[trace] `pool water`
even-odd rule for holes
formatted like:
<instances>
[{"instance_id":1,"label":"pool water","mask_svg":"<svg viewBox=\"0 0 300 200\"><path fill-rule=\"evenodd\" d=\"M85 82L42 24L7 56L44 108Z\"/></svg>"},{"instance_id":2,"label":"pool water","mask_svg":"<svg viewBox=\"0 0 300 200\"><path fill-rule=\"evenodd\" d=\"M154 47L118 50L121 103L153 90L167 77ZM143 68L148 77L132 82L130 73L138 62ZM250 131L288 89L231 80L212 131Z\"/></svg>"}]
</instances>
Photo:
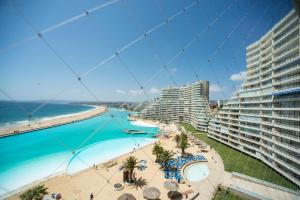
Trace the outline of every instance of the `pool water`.
<instances>
[{"instance_id":1,"label":"pool water","mask_svg":"<svg viewBox=\"0 0 300 200\"><path fill-rule=\"evenodd\" d=\"M202 163L197 163L187 166L184 170L184 174L187 180L191 182L199 182L203 180L208 177L209 173L209 170L207 165Z\"/></svg>"},{"instance_id":2,"label":"pool water","mask_svg":"<svg viewBox=\"0 0 300 200\"><path fill-rule=\"evenodd\" d=\"M129 112L116 109L110 109L109 111L99 116L78 122L31 132L8 137L0 138L0 200L6 194L18 188L38 180L63 172L74 173L95 163L105 161L128 152L137 147L149 144L154 141L153 136L157 134L159 130L158 127L142 126L134 125L127 119ZM137 135L126 134L123 129L133 129L142 131L148 134ZM82 161L88 163L83 166ZM74 155L79 155L75 159ZM81 159L80 163L78 158Z\"/></svg>"}]
</instances>

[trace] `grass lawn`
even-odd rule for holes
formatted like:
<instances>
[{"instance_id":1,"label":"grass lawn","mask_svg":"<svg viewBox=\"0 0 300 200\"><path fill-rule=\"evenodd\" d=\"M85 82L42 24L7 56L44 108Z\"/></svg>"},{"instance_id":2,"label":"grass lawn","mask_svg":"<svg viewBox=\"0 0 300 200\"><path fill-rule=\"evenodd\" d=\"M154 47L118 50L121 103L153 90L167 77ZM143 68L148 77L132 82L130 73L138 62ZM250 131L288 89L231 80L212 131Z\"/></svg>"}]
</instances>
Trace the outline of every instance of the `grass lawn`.
<instances>
[{"instance_id":1,"label":"grass lawn","mask_svg":"<svg viewBox=\"0 0 300 200\"><path fill-rule=\"evenodd\" d=\"M279 185L295 190L300 189L267 165L260 161L239 151L235 150L235 149L223 144L208 137L206 133L201 133L192 127L190 124L182 123L181 125L188 131L194 133L199 133L194 135L201 140L214 148L222 158L224 165L226 171L231 172L236 172L240 173L260 179Z\"/></svg>"},{"instance_id":2,"label":"grass lawn","mask_svg":"<svg viewBox=\"0 0 300 200\"><path fill-rule=\"evenodd\" d=\"M243 197L233 193L233 192L228 191L227 193L226 190L222 189L222 190L217 192L215 196L216 197L212 199L215 200L248 200L248 198Z\"/></svg>"}]
</instances>

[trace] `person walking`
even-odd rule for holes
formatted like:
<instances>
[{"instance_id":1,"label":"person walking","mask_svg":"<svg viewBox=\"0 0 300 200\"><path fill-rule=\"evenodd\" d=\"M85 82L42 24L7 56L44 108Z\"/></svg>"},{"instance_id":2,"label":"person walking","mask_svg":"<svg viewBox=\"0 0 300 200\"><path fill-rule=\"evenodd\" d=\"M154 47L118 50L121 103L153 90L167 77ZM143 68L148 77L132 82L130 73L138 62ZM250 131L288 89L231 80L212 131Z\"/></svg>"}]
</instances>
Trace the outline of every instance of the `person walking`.
<instances>
[{"instance_id":1,"label":"person walking","mask_svg":"<svg viewBox=\"0 0 300 200\"><path fill-rule=\"evenodd\" d=\"M93 200L94 198L94 196L92 192L90 195L90 200Z\"/></svg>"}]
</instances>

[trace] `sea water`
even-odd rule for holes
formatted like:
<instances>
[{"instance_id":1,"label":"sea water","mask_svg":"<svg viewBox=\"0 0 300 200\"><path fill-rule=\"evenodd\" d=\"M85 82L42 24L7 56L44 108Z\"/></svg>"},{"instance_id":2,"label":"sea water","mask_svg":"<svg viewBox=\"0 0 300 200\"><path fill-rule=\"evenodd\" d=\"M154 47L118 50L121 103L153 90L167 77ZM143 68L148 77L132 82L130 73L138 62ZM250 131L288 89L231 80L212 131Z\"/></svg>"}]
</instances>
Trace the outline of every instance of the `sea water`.
<instances>
[{"instance_id":1,"label":"sea water","mask_svg":"<svg viewBox=\"0 0 300 200\"><path fill-rule=\"evenodd\" d=\"M0 101L0 126L5 126L9 125L25 123L29 120L41 120L59 116L72 114L87 111L94 108L93 106L84 105L67 103L57 103L35 102L31 102L9 101ZM30 116L30 118L27 117Z\"/></svg>"}]
</instances>

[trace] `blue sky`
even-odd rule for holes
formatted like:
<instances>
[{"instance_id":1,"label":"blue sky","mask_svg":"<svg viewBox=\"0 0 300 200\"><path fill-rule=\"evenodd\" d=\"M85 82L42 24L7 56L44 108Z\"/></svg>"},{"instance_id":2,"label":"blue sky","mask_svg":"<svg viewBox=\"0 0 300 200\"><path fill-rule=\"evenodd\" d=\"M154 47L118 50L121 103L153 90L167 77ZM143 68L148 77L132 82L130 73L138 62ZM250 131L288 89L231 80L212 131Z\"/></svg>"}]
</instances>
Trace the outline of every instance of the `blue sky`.
<instances>
[{"instance_id":1,"label":"blue sky","mask_svg":"<svg viewBox=\"0 0 300 200\"><path fill-rule=\"evenodd\" d=\"M150 99L157 95L160 88L196 82L195 71L200 80L209 80L211 87L210 99L220 99L229 98L232 93L241 83L239 75L235 75L246 70L245 59L245 48L264 34L279 20L292 9L292 1L276 0L240 0L236 1L228 0L200 0L198 4L166 25L160 28L142 40L131 46L119 55L124 64L117 58L91 72L81 79L85 84L96 96L99 100L108 101L138 101ZM79 82L74 75L51 51L41 39L37 38L19 45L13 46L19 42L36 35L31 26L38 32L108 1L56 0L29 0L25 1L13 0L15 8L26 17L27 22L13 9L9 1L3 0L0 4L0 16L1 30L0 47L0 89L16 100L41 100L45 99L62 100L96 100ZM51 46L71 67L77 74L81 75L125 45L193 2L189 0L121 0L68 24L44 34L43 37ZM169 74L164 70L157 74L164 64L186 45L193 38L208 26L231 2L233 6L184 53L168 66ZM138 82L143 86L147 96L140 91ZM214 57L213 52L225 41ZM8 99L8 97L0 93L0 99ZM154 79L147 81L157 73ZM237 25L244 16L244 21ZM212 59L210 64L207 59Z\"/></svg>"}]
</instances>

